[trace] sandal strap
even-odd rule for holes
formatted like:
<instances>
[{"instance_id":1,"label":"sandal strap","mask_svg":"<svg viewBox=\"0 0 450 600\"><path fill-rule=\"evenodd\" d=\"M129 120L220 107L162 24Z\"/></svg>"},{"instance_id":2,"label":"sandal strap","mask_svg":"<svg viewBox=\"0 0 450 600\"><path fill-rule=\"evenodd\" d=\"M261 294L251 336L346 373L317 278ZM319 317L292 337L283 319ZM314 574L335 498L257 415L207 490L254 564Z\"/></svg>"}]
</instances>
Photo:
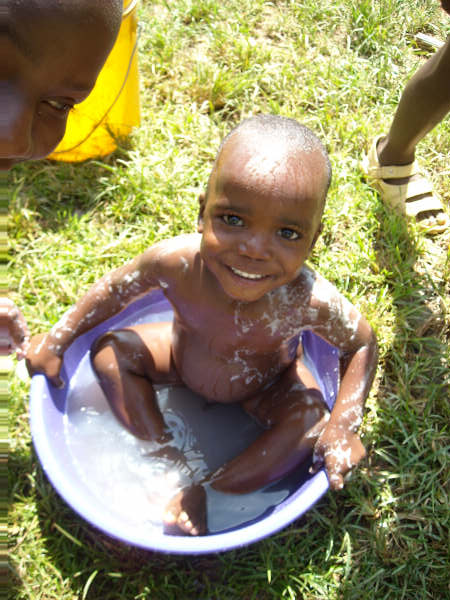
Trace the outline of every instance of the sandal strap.
<instances>
[{"instance_id":1,"label":"sandal strap","mask_svg":"<svg viewBox=\"0 0 450 600\"><path fill-rule=\"evenodd\" d=\"M418 196L425 196L431 200L433 197L441 206L440 200L436 198L433 192L433 188L432 184L430 180L424 177L413 180L406 183L401 186L403 190L405 201L407 203L411 201Z\"/></svg>"},{"instance_id":2,"label":"sandal strap","mask_svg":"<svg viewBox=\"0 0 450 600\"><path fill-rule=\"evenodd\" d=\"M373 141L366 155L361 162L361 168L368 178L372 179L371 186L378 190L384 203L411 218L415 218L419 226L423 223L428 234L436 234L445 231L450 224L450 219L446 213L438 196L434 194L431 182L424 173L420 173L420 169L416 161L406 165L383 166L379 164L377 152L377 144L383 136L379 135ZM420 220L420 214L429 212L435 212L440 213L439 221L433 221L426 225L428 219ZM421 176L412 181L408 181L403 184L394 184L388 180L408 178L419 173Z\"/></svg>"},{"instance_id":3,"label":"sandal strap","mask_svg":"<svg viewBox=\"0 0 450 600\"><path fill-rule=\"evenodd\" d=\"M378 135L371 144L364 163L363 169L368 177L376 179L384 179L384 180L400 178L407 178L420 172L419 167L416 161L410 163L405 165L381 165L378 158L377 147L379 141L384 135Z\"/></svg>"},{"instance_id":4,"label":"sandal strap","mask_svg":"<svg viewBox=\"0 0 450 600\"><path fill-rule=\"evenodd\" d=\"M392 194L390 198L385 197L387 203L409 217L415 217L422 212L433 210L442 211L443 209L440 199L433 194L433 190L430 182L426 178L409 182L401 186L391 186L398 189L398 194ZM390 185L385 183L384 188Z\"/></svg>"},{"instance_id":5,"label":"sandal strap","mask_svg":"<svg viewBox=\"0 0 450 600\"><path fill-rule=\"evenodd\" d=\"M434 210L439 211L443 211L442 205L439 199L434 196L430 196L432 197L427 197L416 200L411 200L406 202L404 206L405 213L409 217L417 217L421 213Z\"/></svg>"},{"instance_id":6,"label":"sandal strap","mask_svg":"<svg viewBox=\"0 0 450 600\"><path fill-rule=\"evenodd\" d=\"M367 175L374 178L387 180L389 179L406 178L419 173L419 167L416 161L414 161L406 165L402 165L368 166L367 171Z\"/></svg>"},{"instance_id":7,"label":"sandal strap","mask_svg":"<svg viewBox=\"0 0 450 600\"><path fill-rule=\"evenodd\" d=\"M401 185L394 184L381 180L377 180L373 185L380 193L384 202L389 205L399 210L405 215L405 204L409 203L419 196L425 196L432 202L436 199L433 193L433 189L430 181L423 177L419 179L411 181ZM439 200L436 201L440 204Z\"/></svg>"}]
</instances>

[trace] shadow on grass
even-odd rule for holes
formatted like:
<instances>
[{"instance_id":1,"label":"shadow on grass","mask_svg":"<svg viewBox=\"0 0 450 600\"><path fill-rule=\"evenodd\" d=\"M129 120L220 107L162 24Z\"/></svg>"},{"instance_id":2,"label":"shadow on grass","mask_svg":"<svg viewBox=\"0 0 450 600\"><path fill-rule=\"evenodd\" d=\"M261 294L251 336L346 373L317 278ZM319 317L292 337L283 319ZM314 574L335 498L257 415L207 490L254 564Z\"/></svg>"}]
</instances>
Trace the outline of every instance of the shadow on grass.
<instances>
[{"instance_id":1,"label":"shadow on grass","mask_svg":"<svg viewBox=\"0 0 450 600\"><path fill-rule=\"evenodd\" d=\"M115 188L114 179L120 176L126 168L123 162L129 158L124 148L97 160L92 159L79 163L70 163L46 160L17 165L8 175L11 194L10 208L13 212L30 211L42 229L57 230L66 225L67 219L72 213L79 216L102 208L102 204L108 201Z\"/></svg>"},{"instance_id":2,"label":"shadow on grass","mask_svg":"<svg viewBox=\"0 0 450 600\"><path fill-rule=\"evenodd\" d=\"M416 403L424 400L431 401L435 409L443 409L445 404L439 401L448 393L448 366L446 362L446 348L448 344L449 322L442 299L445 293L445 282L442 275L444 266L443 261L445 250L436 243L432 255L426 252L409 232L405 221L400 217L388 214L381 208L379 209L380 225L376 245L380 268L386 272L386 282L390 290L395 317L394 334L393 342L387 353L384 367L384 384L399 400L403 400L411 408L410 402Z\"/></svg>"},{"instance_id":3,"label":"shadow on grass","mask_svg":"<svg viewBox=\"0 0 450 600\"><path fill-rule=\"evenodd\" d=\"M376 249L380 270L386 274L386 281L392 301L393 327L394 336L390 347L383 349L383 373L379 390L377 439L373 440L370 474L372 493L368 500L371 504L375 520L372 525L376 554L385 568L382 578L373 575L371 597L444 597L448 592L448 575L446 569L448 550L444 524L449 522L447 489L450 476L450 466L444 457L450 450L448 423L450 419L448 357L449 325L441 299L445 293L445 283L440 273L443 266L439 259L440 248L437 241L434 253L425 252L422 241L409 231L405 220L389 213L381 205L377 210L379 228L376 234ZM350 580L342 590L345 598L355 598Z\"/></svg>"},{"instance_id":4,"label":"shadow on grass","mask_svg":"<svg viewBox=\"0 0 450 600\"><path fill-rule=\"evenodd\" d=\"M121 588L121 578L131 576L139 576L139 581L152 580L158 571L162 578L170 571L178 572L193 568L198 559L159 554L133 547L114 539L94 527L80 517L61 499L52 486L43 470L33 449L29 456L12 453L9 458L9 467L12 481L14 482L13 495L22 499L31 498L36 506L38 522L35 544L41 547L36 555L45 556L44 568L49 563L55 567L58 579L71 581L71 590L82 589L92 572L98 571L94 588L105 590L105 595L101 598L123 598L117 594L117 588ZM210 569L211 573L216 572L217 561L213 555L201 560L200 572ZM11 588L18 591L21 587L20 569L16 567L13 571ZM106 593L113 583L116 591L110 595Z\"/></svg>"},{"instance_id":5,"label":"shadow on grass","mask_svg":"<svg viewBox=\"0 0 450 600\"><path fill-rule=\"evenodd\" d=\"M28 497L34 504L38 521L28 535L35 535L36 555L33 559L37 569L51 565L56 585L63 585L82 598L89 581L89 598L108 600L139 598L155 597L162 598L202 598L259 599L282 597L284 589L289 586L292 573L299 574L309 571L311 562L317 558L316 572L325 575L330 565L325 559L332 538L338 547L344 534L340 525L344 520L345 505L338 506L326 496L317 504L315 509L279 533L253 545L223 553L194 556L182 556L152 552L130 546L103 533L78 516L58 495L47 478L33 449L29 456L12 454L10 461L11 473L15 482L14 491L19 498ZM16 567L10 587L18 593L22 588L20 569ZM267 592L267 570L273 572L274 581Z\"/></svg>"},{"instance_id":6,"label":"shadow on grass","mask_svg":"<svg viewBox=\"0 0 450 600\"><path fill-rule=\"evenodd\" d=\"M187 190L185 178L171 178L160 172L158 166L142 167L137 162L134 168L130 168L133 158L124 149L100 160L92 160L77 164L42 161L17 166L10 174L10 233L12 240L17 236L19 241L48 233L62 233L68 236L80 228L84 235L86 224L101 228L115 228L119 230L145 230L143 223L150 227L152 235L160 229L169 229L175 234L185 231L187 225L196 222L198 191L194 188Z\"/></svg>"}]
</instances>

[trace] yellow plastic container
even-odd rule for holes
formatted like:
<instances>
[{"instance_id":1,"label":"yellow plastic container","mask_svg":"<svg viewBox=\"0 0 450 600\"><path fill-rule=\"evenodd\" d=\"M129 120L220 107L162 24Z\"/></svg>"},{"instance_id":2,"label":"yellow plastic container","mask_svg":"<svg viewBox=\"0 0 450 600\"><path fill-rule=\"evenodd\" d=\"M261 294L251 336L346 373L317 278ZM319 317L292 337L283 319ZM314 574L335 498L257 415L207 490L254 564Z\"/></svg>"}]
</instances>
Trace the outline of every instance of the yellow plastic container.
<instances>
[{"instance_id":1,"label":"yellow plastic container","mask_svg":"<svg viewBox=\"0 0 450 600\"><path fill-rule=\"evenodd\" d=\"M104 156L114 151L117 147L117 140L130 134L132 128L140 124L139 84L137 58L137 23L136 6L139 0L124 0L122 22L116 42L107 60L98 77L95 87L86 100L76 106L69 115L66 132L61 142L49 157L54 160L72 162L79 162L92 158Z\"/></svg>"}]
</instances>

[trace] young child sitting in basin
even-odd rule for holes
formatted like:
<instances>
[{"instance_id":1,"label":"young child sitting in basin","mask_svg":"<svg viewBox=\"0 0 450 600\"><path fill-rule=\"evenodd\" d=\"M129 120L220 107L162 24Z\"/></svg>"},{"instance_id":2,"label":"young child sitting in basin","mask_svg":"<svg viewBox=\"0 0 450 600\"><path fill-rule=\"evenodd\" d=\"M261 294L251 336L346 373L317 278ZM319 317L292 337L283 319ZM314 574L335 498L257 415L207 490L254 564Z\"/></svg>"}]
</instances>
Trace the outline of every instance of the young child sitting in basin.
<instances>
[{"instance_id":1,"label":"young child sitting in basin","mask_svg":"<svg viewBox=\"0 0 450 600\"><path fill-rule=\"evenodd\" d=\"M169 530L193 535L206 533L205 487L233 494L250 492L286 475L314 452L314 468L325 465L331 488L341 489L345 475L366 454L357 432L376 366L376 342L372 329L358 311L328 282L304 263L321 231L321 219L332 170L324 147L311 131L294 120L270 115L261 115L244 121L224 139L212 170L205 195L201 195L197 234L183 235L156 244L141 255L100 279L50 332L32 338L28 359L30 373L43 372L57 386L63 354L75 338L118 312L135 299L155 288L161 288L174 309L173 322L145 324L108 332L96 340L91 352L92 365L114 414L129 431L142 439L165 440L165 423L155 401L154 384L184 384L211 402L238 403L266 429L248 448L199 484L184 489L167 504L166 525ZM301 331L310 330L341 350L342 379L335 405L330 415L315 379L302 360Z\"/></svg>"}]
</instances>

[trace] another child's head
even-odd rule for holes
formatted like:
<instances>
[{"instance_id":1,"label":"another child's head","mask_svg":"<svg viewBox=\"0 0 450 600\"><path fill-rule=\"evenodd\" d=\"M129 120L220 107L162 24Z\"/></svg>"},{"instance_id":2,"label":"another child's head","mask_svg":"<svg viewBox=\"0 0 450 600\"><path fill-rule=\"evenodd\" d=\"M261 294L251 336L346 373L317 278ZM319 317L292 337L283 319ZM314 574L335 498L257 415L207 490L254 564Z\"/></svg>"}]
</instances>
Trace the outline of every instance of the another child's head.
<instances>
[{"instance_id":1,"label":"another child's head","mask_svg":"<svg viewBox=\"0 0 450 600\"><path fill-rule=\"evenodd\" d=\"M0 103L0 170L6 170L18 162L45 157L53 150L64 135L67 117L71 107L85 99L93 88L99 73L114 43L120 26L122 11L122 0L7 0L0 5Z\"/></svg>"},{"instance_id":2,"label":"another child's head","mask_svg":"<svg viewBox=\"0 0 450 600\"><path fill-rule=\"evenodd\" d=\"M331 165L324 146L311 130L294 120L273 115L261 115L244 121L227 136L220 147L208 184L206 195L200 199L199 231L202 235L202 256L210 270L215 274L225 292L231 297L244 301L253 301L296 278L320 232L323 209L331 178Z\"/></svg>"}]
</instances>

